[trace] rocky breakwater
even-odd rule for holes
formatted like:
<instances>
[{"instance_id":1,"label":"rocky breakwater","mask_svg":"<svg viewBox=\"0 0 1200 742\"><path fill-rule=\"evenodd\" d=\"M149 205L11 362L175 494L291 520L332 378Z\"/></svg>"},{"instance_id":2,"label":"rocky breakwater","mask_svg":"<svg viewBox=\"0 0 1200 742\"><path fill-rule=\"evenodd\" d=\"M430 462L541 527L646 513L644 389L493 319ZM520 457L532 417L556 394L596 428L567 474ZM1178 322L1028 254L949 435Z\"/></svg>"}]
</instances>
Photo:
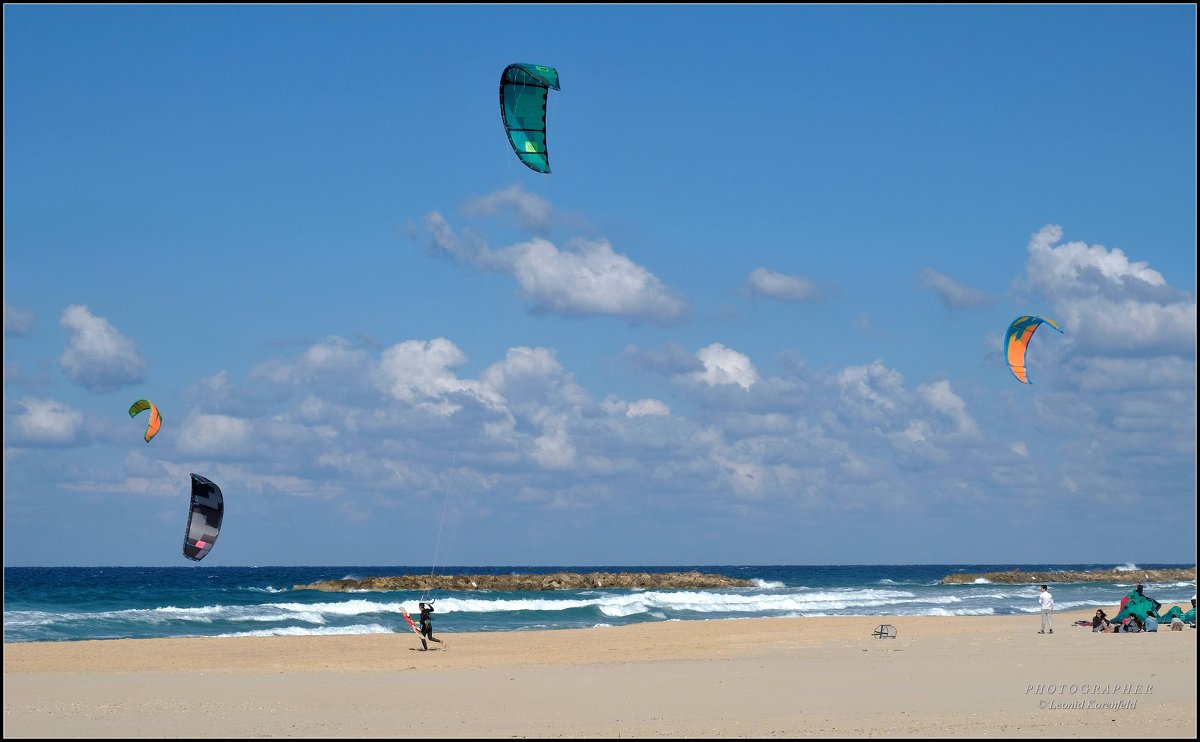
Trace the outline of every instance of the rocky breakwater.
<instances>
[{"instance_id":1,"label":"rocky breakwater","mask_svg":"<svg viewBox=\"0 0 1200 742\"><path fill-rule=\"evenodd\" d=\"M1017 584L1038 584L1092 582L1120 583L1182 581L1195 581L1197 572L1194 567L1182 569L1113 570L1091 571L1063 571L1029 572L1015 569L1010 571L974 574L959 573L948 575L941 580L942 584L969 584L981 579L994 583Z\"/></svg>"},{"instance_id":2,"label":"rocky breakwater","mask_svg":"<svg viewBox=\"0 0 1200 742\"><path fill-rule=\"evenodd\" d=\"M407 575L319 581L308 585L294 585L293 589L308 589L333 592L406 590L411 591L445 590L458 591L482 590L503 591L534 591L603 588L663 588L688 589L754 587L753 581L691 571L687 572L651 573L638 572L616 573L609 572L488 575Z\"/></svg>"}]
</instances>

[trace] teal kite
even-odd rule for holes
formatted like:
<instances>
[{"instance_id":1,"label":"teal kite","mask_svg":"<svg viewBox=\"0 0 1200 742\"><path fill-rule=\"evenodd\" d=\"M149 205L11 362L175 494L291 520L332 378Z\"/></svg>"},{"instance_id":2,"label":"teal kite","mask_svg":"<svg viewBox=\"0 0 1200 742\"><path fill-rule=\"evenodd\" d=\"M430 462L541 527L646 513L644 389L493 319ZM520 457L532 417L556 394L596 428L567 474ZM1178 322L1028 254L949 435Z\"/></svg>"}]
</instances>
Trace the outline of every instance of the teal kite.
<instances>
[{"instance_id":1,"label":"teal kite","mask_svg":"<svg viewBox=\"0 0 1200 742\"><path fill-rule=\"evenodd\" d=\"M502 74L499 90L500 111L509 141L518 158L532 170L545 174L550 173L546 131L546 118L548 89L559 90L559 76L554 68L530 64L517 63L508 65Z\"/></svg>"}]
</instances>

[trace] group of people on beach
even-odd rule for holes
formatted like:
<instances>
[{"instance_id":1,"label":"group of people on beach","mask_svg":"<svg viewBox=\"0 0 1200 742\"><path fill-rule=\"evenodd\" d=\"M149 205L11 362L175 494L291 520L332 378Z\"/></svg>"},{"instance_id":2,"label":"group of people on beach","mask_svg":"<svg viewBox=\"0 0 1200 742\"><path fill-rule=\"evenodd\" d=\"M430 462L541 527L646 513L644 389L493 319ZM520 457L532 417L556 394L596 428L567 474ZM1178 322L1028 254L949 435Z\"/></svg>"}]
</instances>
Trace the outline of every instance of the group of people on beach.
<instances>
[{"instance_id":1,"label":"group of people on beach","mask_svg":"<svg viewBox=\"0 0 1200 742\"><path fill-rule=\"evenodd\" d=\"M1143 617L1132 611L1120 622L1110 621L1106 613L1102 608L1097 610L1091 621L1092 631L1096 633L1127 633L1158 632L1159 619L1154 610L1145 610ZM1169 627L1173 630L1183 630L1183 622L1178 615L1172 615ZM1144 597L1144 585L1138 582L1135 589L1138 595ZM1196 599L1193 595L1192 602L1193 610L1196 604ZM1156 608L1159 603L1155 602Z\"/></svg>"},{"instance_id":2,"label":"group of people on beach","mask_svg":"<svg viewBox=\"0 0 1200 742\"><path fill-rule=\"evenodd\" d=\"M1092 631L1096 633L1124 633L1157 632L1158 628L1158 621L1152 611L1146 610L1144 619L1132 613L1119 623L1110 622L1104 610L1098 609L1092 620Z\"/></svg>"},{"instance_id":3,"label":"group of people on beach","mask_svg":"<svg viewBox=\"0 0 1200 742\"><path fill-rule=\"evenodd\" d=\"M1146 610L1143 618L1132 612L1118 623L1111 622L1103 609L1097 609L1090 624L1094 633L1137 633L1158 631L1158 618L1153 610ZM1046 584L1039 586L1039 602L1041 613L1041 629L1038 634L1053 634L1052 619L1054 608L1054 600ZM1183 622L1176 614L1171 620L1171 630L1183 629ZM1138 595L1144 597L1144 585L1139 581L1135 588ZM1194 611L1196 604L1196 597L1192 597L1191 602Z\"/></svg>"}]
</instances>

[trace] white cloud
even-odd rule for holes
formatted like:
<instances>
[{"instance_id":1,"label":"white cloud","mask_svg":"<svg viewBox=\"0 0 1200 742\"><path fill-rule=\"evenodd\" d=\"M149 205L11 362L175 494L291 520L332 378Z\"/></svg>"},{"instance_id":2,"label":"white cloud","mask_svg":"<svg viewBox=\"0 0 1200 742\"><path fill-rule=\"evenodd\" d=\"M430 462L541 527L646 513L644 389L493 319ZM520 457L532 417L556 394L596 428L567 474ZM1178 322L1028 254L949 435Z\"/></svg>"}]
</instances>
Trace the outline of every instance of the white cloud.
<instances>
[{"instance_id":1,"label":"white cloud","mask_svg":"<svg viewBox=\"0 0 1200 742\"><path fill-rule=\"evenodd\" d=\"M514 213L523 228L531 230L541 230L549 227L553 214L550 202L541 196L527 192L517 183L506 188L468 202L463 209L463 213L468 216L491 216L508 211Z\"/></svg>"},{"instance_id":2,"label":"white cloud","mask_svg":"<svg viewBox=\"0 0 1200 742\"><path fill-rule=\"evenodd\" d=\"M1146 262L1130 262L1119 248L1111 250L1099 245L1090 246L1082 242L1071 242L1055 247L1064 235L1060 225L1047 225L1033 235L1027 247L1030 258L1027 268L1028 281L1051 288L1094 284L1096 275L1088 275L1090 269L1095 269L1098 276L1115 283L1131 278L1151 286L1165 286L1165 281L1160 273L1149 268Z\"/></svg>"},{"instance_id":3,"label":"white cloud","mask_svg":"<svg viewBox=\"0 0 1200 742\"><path fill-rule=\"evenodd\" d=\"M1130 261L1122 250L1078 242L1058 243L1063 237L1061 226L1048 225L1037 232L1029 242L1025 276L1014 288L1018 295L1047 300L1052 304L1054 313L1051 317L1061 325L1081 353L1163 353L1195 356L1197 303L1194 297L1168 287L1162 275L1143 262ZM1039 314L1031 307L1027 313Z\"/></svg>"},{"instance_id":4,"label":"white cloud","mask_svg":"<svg viewBox=\"0 0 1200 742\"><path fill-rule=\"evenodd\" d=\"M990 303L994 298L985 292L965 286L949 277L930 268L923 268L918 277L919 286L924 289L932 290L948 308L963 308Z\"/></svg>"},{"instance_id":5,"label":"white cloud","mask_svg":"<svg viewBox=\"0 0 1200 742\"><path fill-rule=\"evenodd\" d=\"M245 453L253 442L254 428L251 421L226 415L212 414L199 414L188 418L181 424L178 440L180 450L188 454L206 456L238 455Z\"/></svg>"},{"instance_id":6,"label":"white cloud","mask_svg":"<svg viewBox=\"0 0 1200 742\"><path fill-rule=\"evenodd\" d=\"M69 406L54 400L37 398L26 398L15 401L15 405L24 411L12 414L6 409L5 417L6 439L11 431L13 440L5 443L63 445L75 442L82 430L85 415Z\"/></svg>"},{"instance_id":7,"label":"white cloud","mask_svg":"<svg viewBox=\"0 0 1200 742\"><path fill-rule=\"evenodd\" d=\"M434 238L434 248L451 256L461 263L512 275L517 281L523 295L531 301L535 310L573 315L603 315L665 323L679 321L690 313L689 304L647 270L614 250L606 240L570 240L562 251L548 240L537 238L493 251L481 240L469 234L459 238L441 215L434 211L426 219L426 226Z\"/></svg>"},{"instance_id":8,"label":"white cloud","mask_svg":"<svg viewBox=\"0 0 1200 742\"><path fill-rule=\"evenodd\" d=\"M496 393L477 381L458 378L452 369L465 363L467 356L453 343L443 337L428 341L412 340L399 343L384 351L379 364L380 385L394 398L405 402L418 403L456 393L468 394L491 406L498 406L503 402ZM447 414L457 409L452 405L444 409Z\"/></svg>"},{"instance_id":9,"label":"white cloud","mask_svg":"<svg viewBox=\"0 0 1200 742\"><path fill-rule=\"evenodd\" d=\"M691 378L711 386L735 384L748 391L759 379L758 372L750 358L719 343L713 343L697 351L696 356L704 366L703 370L690 374Z\"/></svg>"},{"instance_id":10,"label":"white cloud","mask_svg":"<svg viewBox=\"0 0 1200 742\"><path fill-rule=\"evenodd\" d=\"M917 391L919 396L935 411L949 418L954 422L957 432L964 435L973 436L978 433L978 425L967 410L966 404L952 389L949 381L943 380L932 383L918 386Z\"/></svg>"},{"instance_id":11,"label":"white cloud","mask_svg":"<svg viewBox=\"0 0 1200 742\"><path fill-rule=\"evenodd\" d=\"M121 334L105 319L92 315L86 306L73 305L64 310L60 324L71 333L67 349L59 359L67 377L79 385L96 392L111 391L143 381L145 361L138 352L133 341Z\"/></svg>"},{"instance_id":12,"label":"white cloud","mask_svg":"<svg viewBox=\"0 0 1200 742\"><path fill-rule=\"evenodd\" d=\"M994 512L1010 518L1006 503L1031 500L1046 513L1059 506L1060 483L1073 482L1076 504L1118 497L1122 491L1162 492L1162 502L1190 504L1195 458L1195 361L1189 354L1143 357L1100 353L1094 346L1068 348L1063 336L1051 334L1037 351L1058 346L1063 362L1055 381L1032 389L967 371L948 379L910 381L884 361L831 368L827 356L795 357L774 374L757 367L749 356L715 341L691 352L650 335L639 342L660 343L658 351L626 347L627 369L586 371L603 392L597 403L553 348L516 344L467 373L467 354L447 338L408 340L379 348L329 338L257 367L242 384L222 372L201 380L188 392L194 407L177 434L148 451L208 458L227 469L236 460L282 497L313 495L348 504L362 517L380 502L395 508L406 498L442 500L448 489L455 505L482 521L516 509L533 524L547 507L570 507L584 520L604 521L623 511L653 522L721 523L729 517L771 519L872 508L900 512ZM1058 302L1118 298L1161 307L1181 296L1140 269L1109 260L1089 268L1090 248L1069 261L1077 270L1045 284ZM146 473L126 471L108 479L135 488ZM32 446L9 455L27 457L51 453ZM67 440L72 433L44 433L44 441ZM18 431L17 416L6 415L6 432ZM494 262L499 253L465 251ZM86 433L76 418L75 439Z\"/></svg>"},{"instance_id":13,"label":"white cloud","mask_svg":"<svg viewBox=\"0 0 1200 742\"><path fill-rule=\"evenodd\" d=\"M656 399L642 399L629 404L625 414L630 418L646 416L665 416L670 415L670 408L664 403Z\"/></svg>"},{"instance_id":14,"label":"white cloud","mask_svg":"<svg viewBox=\"0 0 1200 742\"><path fill-rule=\"evenodd\" d=\"M586 392L574 382L572 377L556 358L554 351L546 348L515 347L507 350L504 360L488 367L481 375L481 382L507 400L510 405L520 408L530 409L530 405L575 408L588 403L589 398Z\"/></svg>"},{"instance_id":15,"label":"white cloud","mask_svg":"<svg viewBox=\"0 0 1200 742\"><path fill-rule=\"evenodd\" d=\"M427 215L424 221L427 230L433 238L432 250L436 253L443 253L448 255L456 261L465 265L474 265L488 249L486 243L477 235L472 232L467 232L460 238L440 212L434 211Z\"/></svg>"},{"instance_id":16,"label":"white cloud","mask_svg":"<svg viewBox=\"0 0 1200 742\"><path fill-rule=\"evenodd\" d=\"M564 427L553 427L544 434L535 439L532 457L539 465L547 469L567 469L574 466L578 452L571 443L569 435Z\"/></svg>"},{"instance_id":17,"label":"white cloud","mask_svg":"<svg viewBox=\"0 0 1200 742\"><path fill-rule=\"evenodd\" d=\"M747 281L747 285L752 295L763 296L785 301L801 301L821 298L821 293L816 284L804 276L783 274L771 271L765 268L760 267L753 270Z\"/></svg>"},{"instance_id":18,"label":"white cloud","mask_svg":"<svg viewBox=\"0 0 1200 742\"><path fill-rule=\"evenodd\" d=\"M572 429L578 426L582 408L590 404L590 398L558 361L553 351L545 348L515 347L507 350L504 360L490 366L481 374L481 383L504 399L510 414L527 422L542 432L532 440L531 458L543 469L565 469L576 465L578 451L572 440Z\"/></svg>"},{"instance_id":19,"label":"white cloud","mask_svg":"<svg viewBox=\"0 0 1200 742\"><path fill-rule=\"evenodd\" d=\"M286 362L278 359L273 359L260 364L252 370L251 377L273 384L289 386L303 386L320 379L338 382L348 382L355 379L360 380L365 376L372 363L367 350L355 348L345 339L335 336L311 345L295 360ZM222 380L210 378L209 383L223 384Z\"/></svg>"},{"instance_id":20,"label":"white cloud","mask_svg":"<svg viewBox=\"0 0 1200 742\"><path fill-rule=\"evenodd\" d=\"M625 256L614 252L607 241L573 240L564 251L544 239L536 239L494 252L486 262L493 267L511 273L517 279L524 295L531 299L538 309L567 314L594 315L610 315L661 322L676 321L686 316L689 310L686 302L667 289L657 277Z\"/></svg>"},{"instance_id":21,"label":"white cloud","mask_svg":"<svg viewBox=\"0 0 1200 742\"><path fill-rule=\"evenodd\" d=\"M848 366L838 374L837 380L848 408L871 418L880 412L891 412L897 408L898 398L903 392L903 378L900 373L886 367L880 359L867 366Z\"/></svg>"}]
</instances>

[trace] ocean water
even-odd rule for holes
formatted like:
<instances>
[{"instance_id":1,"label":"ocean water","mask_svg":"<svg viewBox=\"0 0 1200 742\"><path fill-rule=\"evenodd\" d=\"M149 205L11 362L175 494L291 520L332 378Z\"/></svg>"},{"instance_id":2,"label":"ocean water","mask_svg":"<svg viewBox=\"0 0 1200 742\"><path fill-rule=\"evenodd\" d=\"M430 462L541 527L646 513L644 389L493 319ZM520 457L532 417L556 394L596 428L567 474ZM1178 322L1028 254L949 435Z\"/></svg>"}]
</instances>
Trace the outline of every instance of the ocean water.
<instances>
[{"instance_id":1,"label":"ocean water","mask_svg":"<svg viewBox=\"0 0 1200 742\"><path fill-rule=\"evenodd\" d=\"M945 585L940 580L951 573L985 573L1019 568L1028 571L1122 569L1130 574L1128 582L1057 584L1051 588L1059 611L1114 606L1134 587L1139 570L1192 566L1155 564L1007 565L948 565L580 567L449 567L436 569L436 574L489 574L575 572L643 572L698 571L752 580L755 587L705 590L597 589L536 592L369 591L346 593L294 590L293 586L331 579L432 573L429 567L202 567L4 568L4 643L132 638L218 636L281 636L410 632L399 608L415 615L419 599L434 600L434 634L474 631L510 631L599 627L668 620L734 620L748 617L1016 615L1038 612L1038 591L1035 585L990 584ZM1164 603L1187 603L1196 591L1195 581L1145 584L1145 594Z\"/></svg>"}]
</instances>

